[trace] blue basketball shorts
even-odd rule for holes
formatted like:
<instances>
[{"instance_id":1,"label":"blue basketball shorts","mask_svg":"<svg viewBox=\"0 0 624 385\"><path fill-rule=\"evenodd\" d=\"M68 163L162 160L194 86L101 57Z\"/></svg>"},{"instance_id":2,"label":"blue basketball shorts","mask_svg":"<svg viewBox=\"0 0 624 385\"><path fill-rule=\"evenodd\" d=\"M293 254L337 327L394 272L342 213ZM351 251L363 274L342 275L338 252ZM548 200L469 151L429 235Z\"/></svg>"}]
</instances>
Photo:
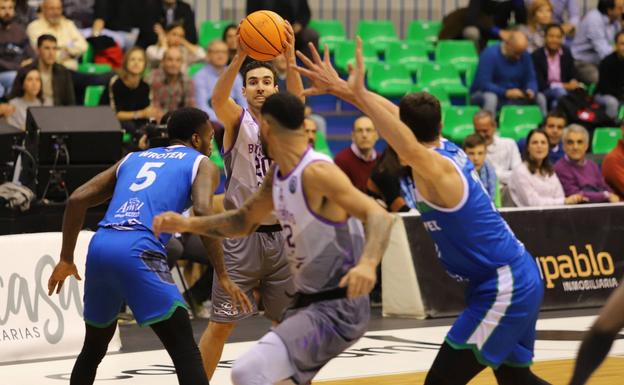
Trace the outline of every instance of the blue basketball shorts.
<instances>
[{"instance_id":1,"label":"blue basketball shorts","mask_svg":"<svg viewBox=\"0 0 624 385\"><path fill-rule=\"evenodd\" d=\"M481 364L495 368L504 365L526 367L532 364L535 336L535 328L544 292L543 283L534 260L527 251L521 259L513 264L499 267L493 277L469 286L466 297L467 308L462 312L447 335L446 342L456 349L472 349Z\"/></svg>"},{"instance_id":2,"label":"blue basketball shorts","mask_svg":"<svg viewBox=\"0 0 624 385\"><path fill-rule=\"evenodd\" d=\"M187 307L182 296L173 280L167 261L165 250L152 233L146 230L124 231L106 228L100 228L93 237L89 246L86 264L84 303L84 319L87 324L97 327L106 327L115 321L124 302L130 307L138 323L143 327L168 319L178 306Z\"/></svg>"}]
</instances>

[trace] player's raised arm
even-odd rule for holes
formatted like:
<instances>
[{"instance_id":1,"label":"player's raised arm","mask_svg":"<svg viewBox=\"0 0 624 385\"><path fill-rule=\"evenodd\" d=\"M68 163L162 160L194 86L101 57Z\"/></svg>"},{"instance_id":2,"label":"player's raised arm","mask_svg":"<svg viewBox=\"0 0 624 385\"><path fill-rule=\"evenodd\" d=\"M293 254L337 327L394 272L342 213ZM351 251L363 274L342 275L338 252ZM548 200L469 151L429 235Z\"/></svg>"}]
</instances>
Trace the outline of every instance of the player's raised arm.
<instances>
[{"instance_id":1,"label":"player's raised arm","mask_svg":"<svg viewBox=\"0 0 624 385\"><path fill-rule=\"evenodd\" d=\"M285 21L287 41L283 55L285 56L287 65L286 74L286 81L287 91L297 96L305 103L305 98L303 94L304 88L300 73L296 69L296 58L294 46L295 44L295 36L292 27L288 21Z\"/></svg>"},{"instance_id":2,"label":"player's raised arm","mask_svg":"<svg viewBox=\"0 0 624 385\"><path fill-rule=\"evenodd\" d=\"M239 121L242 111L242 107L237 104L230 96L237 76L246 59L247 55L243 44L237 34L238 44L237 51L230 64L219 77L214 88L211 101L214 110L219 120L223 123L226 136L233 136L236 127ZM232 142L230 138L224 142Z\"/></svg>"},{"instance_id":3,"label":"player's raised arm","mask_svg":"<svg viewBox=\"0 0 624 385\"><path fill-rule=\"evenodd\" d=\"M274 168L272 167L267 174L259 190L250 197L239 209L227 211L217 215L186 218L179 214L172 212L163 213L155 217L153 223L153 230L157 237L162 232L172 233L179 232L188 232L211 237L242 237L250 234L258 228L262 222L273 211L272 188L272 183Z\"/></svg>"},{"instance_id":4,"label":"player's raised arm","mask_svg":"<svg viewBox=\"0 0 624 385\"><path fill-rule=\"evenodd\" d=\"M365 223L366 239L361 258L358 264L347 273L340 282L340 286L348 288L347 294L351 298L367 294L373 289L376 279L376 268L385 253L389 240L390 233L394 218L372 199L354 187L346 175L334 164L327 162L318 162L306 168L304 175L305 185L314 190L315 195L323 196L338 205L350 215L359 219Z\"/></svg>"}]
</instances>

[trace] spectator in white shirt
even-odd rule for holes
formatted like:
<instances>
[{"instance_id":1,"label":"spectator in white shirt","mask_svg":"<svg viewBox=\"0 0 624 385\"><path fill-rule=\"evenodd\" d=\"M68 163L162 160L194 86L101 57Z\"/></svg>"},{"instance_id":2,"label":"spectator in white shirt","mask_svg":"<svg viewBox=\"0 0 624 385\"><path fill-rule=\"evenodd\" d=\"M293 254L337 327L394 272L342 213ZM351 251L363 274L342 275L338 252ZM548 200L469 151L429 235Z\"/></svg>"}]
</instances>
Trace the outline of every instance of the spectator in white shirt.
<instances>
[{"instance_id":1,"label":"spectator in white shirt","mask_svg":"<svg viewBox=\"0 0 624 385\"><path fill-rule=\"evenodd\" d=\"M496 123L492 114L484 109L474 114L473 121L475 132L484 138L487 145L487 154L486 159L494 166L498 180L500 181L501 185L507 185L512 171L517 165L521 163L521 157L516 143L513 139L499 137L496 133Z\"/></svg>"}]
</instances>

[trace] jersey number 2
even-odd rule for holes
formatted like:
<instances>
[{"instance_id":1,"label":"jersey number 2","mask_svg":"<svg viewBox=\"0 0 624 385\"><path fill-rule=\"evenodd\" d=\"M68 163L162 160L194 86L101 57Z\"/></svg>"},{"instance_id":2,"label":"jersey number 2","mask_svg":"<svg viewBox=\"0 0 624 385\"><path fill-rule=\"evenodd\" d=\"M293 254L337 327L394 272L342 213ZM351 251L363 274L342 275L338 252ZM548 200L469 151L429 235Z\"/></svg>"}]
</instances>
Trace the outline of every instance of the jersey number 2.
<instances>
[{"instance_id":1,"label":"jersey number 2","mask_svg":"<svg viewBox=\"0 0 624 385\"><path fill-rule=\"evenodd\" d=\"M138 173L136 177L137 179L142 178L146 178L140 183L132 183L129 188L131 191L136 192L144 189L148 187L153 184L156 179L157 175L154 171L150 170L153 168L159 168L163 166L165 162L146 162L143 166Z\"/></svg>"}]
</instances>

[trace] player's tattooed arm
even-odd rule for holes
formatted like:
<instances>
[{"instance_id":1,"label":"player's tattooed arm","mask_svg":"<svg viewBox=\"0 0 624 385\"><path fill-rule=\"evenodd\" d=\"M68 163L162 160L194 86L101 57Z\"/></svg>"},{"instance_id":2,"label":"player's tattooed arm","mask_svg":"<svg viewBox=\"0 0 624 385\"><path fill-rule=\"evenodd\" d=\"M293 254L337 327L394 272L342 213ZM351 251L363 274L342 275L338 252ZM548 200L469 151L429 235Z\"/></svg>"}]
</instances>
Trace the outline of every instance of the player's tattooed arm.
<instances>
[{"instance_id":1,"label":"player's tattooed arm","mask_svg":"<svg viewBox=\"0 0 624 385\"><path fill-rule=\"evenodd\" d=\"M272 186L274 168L272 167L267 174L259 190L248 199L239 209L227 211L221 214L209 216L200 216L185 218L176 213L168 212L154 217L153 230L157 235L162 232L172 233L179 232L188 232L211 237L242 237L250 234L258 228L262 222L273 211Z\"/></svg>"}]
</instances>

